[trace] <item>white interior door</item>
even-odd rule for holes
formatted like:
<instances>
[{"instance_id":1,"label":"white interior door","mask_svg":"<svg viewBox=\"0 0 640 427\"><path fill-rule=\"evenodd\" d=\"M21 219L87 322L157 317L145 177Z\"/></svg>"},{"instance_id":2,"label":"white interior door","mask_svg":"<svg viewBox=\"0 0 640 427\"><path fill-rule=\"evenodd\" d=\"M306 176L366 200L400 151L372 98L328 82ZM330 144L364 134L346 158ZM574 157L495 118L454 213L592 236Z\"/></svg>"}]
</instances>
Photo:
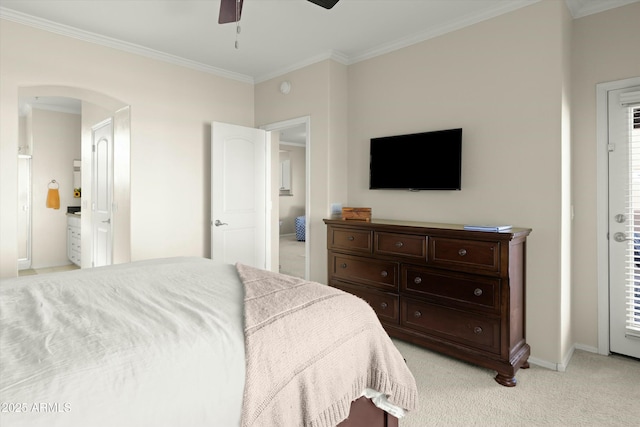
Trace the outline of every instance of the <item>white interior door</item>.
<instances>
[{"instance_id":1,"label":"white interior door","mask_svg":"<svg viewBox=\"0 0 640 427\"><path fill-rule=\"evenodd\" d=\"M216 122L212 122L211 197L211 246L212 259L231 264L238 262L260 268L267 269L268 220L267 209L270 180L267 174L267 162L269 158L267 154L268 140L267 132L263 130Z\"/></svg>"},{"instance_id":2,"label":"white interior door","mask_svg":"<svg viewBox=\"0 0 640 427\"><path fill-rule=\"evenodd\" d=\"M96 267L112 264L113 228L112 216L113 198L113 124L112 119L108 119L92 127L92 236L93 246L92 251L93 259L92 266Z\"/></svg>"},{"instance_id":3,"label":"white interior door","mask_svg":"<svg viewBox=\"0 0 640 427\"><path fill-rule=\"evenodd\" d=\"M609 153L609 241L610 351L634 357L640 358L640 86L624 89L608 91Z\"/></svg>"}]
</instances>

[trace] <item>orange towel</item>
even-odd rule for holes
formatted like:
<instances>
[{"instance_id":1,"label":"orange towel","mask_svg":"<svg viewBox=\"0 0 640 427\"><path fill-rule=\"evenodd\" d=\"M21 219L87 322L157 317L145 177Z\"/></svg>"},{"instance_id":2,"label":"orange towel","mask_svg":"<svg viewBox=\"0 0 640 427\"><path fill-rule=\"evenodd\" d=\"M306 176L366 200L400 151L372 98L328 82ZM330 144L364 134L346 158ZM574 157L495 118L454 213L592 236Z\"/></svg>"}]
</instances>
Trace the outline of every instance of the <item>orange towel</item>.
<instances>
[{"instance_id":1,"label":"orange towel","mask_svg":"<svg viewBox=\"0 0 640 427\"><path fill-rule=\"evenodd\" d=\"M57 188L49 188L48 191L46 203L46 207L48 208L59 209L60 207L60 201L59 192Z\"/></svg>"}]
</instances>

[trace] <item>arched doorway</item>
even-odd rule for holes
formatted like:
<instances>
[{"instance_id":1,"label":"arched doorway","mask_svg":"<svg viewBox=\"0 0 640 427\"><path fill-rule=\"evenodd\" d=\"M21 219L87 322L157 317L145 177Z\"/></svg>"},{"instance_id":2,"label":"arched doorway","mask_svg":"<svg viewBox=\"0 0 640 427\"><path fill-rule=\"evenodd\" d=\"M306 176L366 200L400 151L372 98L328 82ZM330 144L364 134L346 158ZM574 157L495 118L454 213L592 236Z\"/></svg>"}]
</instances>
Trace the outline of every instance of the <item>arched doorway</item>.
<instances>
[{"instance_id":1,"label":"arched doorway","mask_svg":"<svg viewBox=\"0 0 640 427\"><path fill-rule=\"evenodd\" d=\"M130 121L129 106L124 102L92 90L65 86L33 86L18 88L19 100L37 97L68 98L78 100L81 105L81 170L83 186L80 204L82 209L81 222L81 264L83 268L93 266L93 252L94 240L93 231L93 204L92 185L88 185L96 178L92 167L92 127L106 118L110 118L113 123L113 191L112 216L113 230L112 237L113 263L129 262L131 258L130 239Z\"/></svg>"}]
</instances>

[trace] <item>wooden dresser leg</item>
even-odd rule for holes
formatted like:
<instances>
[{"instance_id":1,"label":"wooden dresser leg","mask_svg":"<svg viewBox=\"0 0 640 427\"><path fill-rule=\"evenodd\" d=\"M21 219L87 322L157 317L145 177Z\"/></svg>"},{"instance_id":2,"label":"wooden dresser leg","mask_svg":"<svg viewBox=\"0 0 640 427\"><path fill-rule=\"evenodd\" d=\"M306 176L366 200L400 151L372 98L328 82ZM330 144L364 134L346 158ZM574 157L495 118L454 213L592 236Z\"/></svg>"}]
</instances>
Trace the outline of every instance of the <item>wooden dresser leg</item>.
<instances>
[{"instance_id":1,"label":"wooden dresser leg","mask_svg":"<svg viewBox=\"0 0 640 427\"><path fill-rule=\"evenodd\" d=\"M498 373L495 378L495 381L504 386L508 387L512 387L516 386L517 382L515 378L515 376L510 376Z\"/></svg>"}]
</instances>

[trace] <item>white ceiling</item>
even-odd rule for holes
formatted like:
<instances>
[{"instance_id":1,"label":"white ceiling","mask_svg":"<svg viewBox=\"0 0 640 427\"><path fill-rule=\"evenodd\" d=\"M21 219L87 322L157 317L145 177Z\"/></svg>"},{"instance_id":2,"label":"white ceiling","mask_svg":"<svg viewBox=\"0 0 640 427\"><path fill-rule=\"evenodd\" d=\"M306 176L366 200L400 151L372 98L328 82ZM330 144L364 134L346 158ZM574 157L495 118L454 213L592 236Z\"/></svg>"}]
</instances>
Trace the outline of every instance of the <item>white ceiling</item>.
<instances>
[{"instance_id":1,"label":"white ceiling","mask_svg":"<svg viewBox=\"0 0 640 427\"><path fill-rule=\"evenodd\" d=\"M327 10L305 0L245 0L240 25L241 31L237 36L239 48L235 48L236 24L217 24L220 0L0 0L0 17L89 41L253 83L262 81L327 58L350 64L452 31L531 4L540 0L340 0L333 9ZM580 17L640 0L565 0L574 17Z\"/></svg>"}]
</instances>

